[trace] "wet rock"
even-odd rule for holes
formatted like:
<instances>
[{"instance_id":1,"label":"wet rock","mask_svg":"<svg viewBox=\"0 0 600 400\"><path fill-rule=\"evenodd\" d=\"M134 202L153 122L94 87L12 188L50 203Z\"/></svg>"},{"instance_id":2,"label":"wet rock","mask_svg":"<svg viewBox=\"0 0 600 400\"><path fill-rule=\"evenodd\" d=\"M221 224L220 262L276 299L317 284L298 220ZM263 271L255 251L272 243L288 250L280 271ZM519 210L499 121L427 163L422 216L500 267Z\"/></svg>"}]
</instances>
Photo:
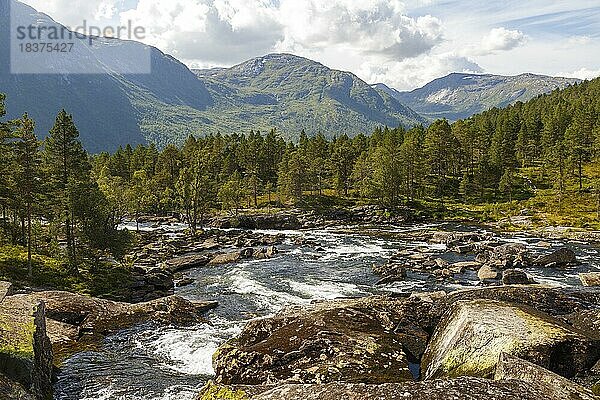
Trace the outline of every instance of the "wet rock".
<instances>
[{"instance_id":1,"label":"wet rock","mask_svg":"<svg viewBox=\"0 0 600 400\"><path fill-rule=\"evenodd\" d=\"M422 371L426 379L464 376L491 377L501 354L505 353L517 356L537 364L566 377L571 377L592 367L600 355L600 342L587 336L584 332L570 326L558 319L526 306L518 304L487 300L475 300L471 301L460 301L452 304L443 319L438 325L422 360Z\"/></svg>"},{"instance_id":2,"label":"wet rock","mask_svg":"<svg viewBox=\"0 0 600 400\"><path fill-rule=\"evenodd\" d=\"M505 285L523 285L534 284L536 283L534 279L526 274L523 270L517 269L510 269L503 271L502 278L502 283Z\"/></svg>"},{"instance_id":3,"label":"wet rock","mask_svg":"<svg viewBox=\"0 0 600 400\"><path fill-rule=\"evenodd\" d=\"M561 248L549 254L544 256L539 257L535 262L536 265L547 267L563 267L572 265L576 265L578 263L576 255L571 249L567 248Z\"/></svg>"},{"instance_id":4,"label":"wet rock","mask_svg":"<svg viewBox=\"0 0 600 400\"><path fill-rule=\"evenodd\" d=\"M280 212L282 213L270 214L242 215L232 218L216 218L212 220L210 224L212 227L224 229L236 228L243 229L276 229L289 230L300 229L302 225L296 215L288 212Z\"/></svg>"},{"instance_id":5,"label":"wet rock","mask_svg":"<svg viewBox=\"0 0 600 400\"><path fill-rule=\"evenodd\" d=\"M600 286L600 272L592 272L590 273L581 273L580 272L579 277L583 285L583 286L590 287L594 286L595 287Z\"/></svg>"},{"instance_id":6,"label":"wet rock","mask_svg":"<svg viewBox=\"0 0 600 400\"><path fill-rule=\"evenodd\" d=\"M495 268L488 265L484 265L479 269L478 274L477 274L480 281L484 283L488 283L496 281L500 279L500 272Z\"/></svg>"},{"instance_id":7,"label":"wet rock","mask_svg":"<svg viewBox=\"0 0 600 400\"><path fill-rule=\"evenodd\" d=\"M274 257L278 252L277 248L274 246L268 246L270 247L262 248L257 250L253 253L253 257L257 259L268 259Z\"/></svg>"},{"instance_id":8,"label":"wet rock","mask_svg":"<svg viewBox=\"0 0 600 400\"><path fill-rule=\"evenodd\" d=\"M484 234L473 232L452 232L440 231L434 233L432 239L431 237L431 242L436 243L445 244L449 247L464 246L462 245L473 243L485 241L491 239L491 234Z\"/></svg>"},{"instance_id":9,"label":"wet rock","mask_svg":"<svg viewBox=\"0 0 600 400\"><path fill-rule=\"evenodd\" d=\"M535 385L543 385L546 389L546 393L556 398L566 399L589 400L598 400L592 391L581 386L563 377L532 363L504 353L501 355L495 371L494 379L499 380L519 380L525 383Z\"/></svg>"},{"instance_id":10,"label":"wet rock","mask_svg":"<svg viewBox=\"0 0 600 400\"><path fill-rule=\"evenodd\" d=\"M240 260L245 257L245 251L237 251L232 253L220 254L215 256L209 261L208 265L218 265L232 263L236 262Z\"/></svg>"},{"instance_id":11,"label":"wet rock","mask_svg":"<svg viewBox=\"0 0 600 400\"><path fill-rule=\"evenodd\" d=\"M274 317L250 322L239 336L220 347L213 357L217 383L229 384L260 384L280 382L311 383L322 383L335 381L376 383L405 381L414 379L409 369L409 360L416 362L424 351L428 337L427 331L433 324L432 304L415 299L394 299L383 297L371 297L357 300L339 300L316 303L304 308L296 307L285 310Z\"/></svg>"},{"instance_id":12,"label":"wet rock","mask_svg":"<svg viewBox=\"0 0 600 400\"><path fill-rule=\"evenodd\" d=\"M279 385L274 388L260 386L254 389L254 394L243 392L249 388L238 389L235 396L231 396L232 391L224 391L222 396L205 397L201 396L199 400L293 400L448 400L452 399L469 400L505 400L509 399L530 400L567 400L563 397L558 397L544 385L538 384L529 384L516 380L497 381L468 377L455 379L420 382L387 383L378 385L368 384L337 383L304 385L294 384Z\"/></svg>"},{"instance_id":13,"label":"wet rock","mask_svg":"<svg viewBox=\"0 0 600 400\"><path fill-rule=\"evenodd\" d=\"M190 278L184 278L175 282L176 286L178 288L194 284L196 282L194 279Z\"/></svg>"},{"instance_id":14,"label":"wet rock","mask_svg":"<svg viewBox=\"0 0 600 400\"><path fill-rule=\"evenodd\" d=\"M489 264L501 269L518 268L524 268L531 265L530 253L525 245L517 243L508 243L501 245L482 252L477 255L476 261L485 264Z\"/></svg>"},{"instance_id":15,"label":"wet rock","mask_svg":"<svg viewBox=\"0 0 600 400\"><path fill-rule=\"evenodd\" d=\"M184 256L171 259L166 262L166 269L167 269L173 272L178 272L194 268L202 267L207 265L211 259L209 255L203 254L192 254Z\"/></svg>"},{"instance_id":16,"label":"wet rock","mask_svg":"<svg viewBox=\"0 0 600 400\"><path fill-rule=\"evenodd\" d=\"M405 280L407 276L407 272L405 267L401 264L396 263L392 262L388 262L387 264L379 265L373 265L372 269L375 274L382 276L382 278L375 285L382 285Z\"/></svg>"},{"instance_id":17,"label":"wet rock","mask_svg":"<svg viewBox=\"0 0 600 400\"><path fill-rule=\"evenodd\" d=\"M450 265L450 268L459 268L465 270L472 270L477 271L482 266L480 263L473 261L465 261L463 262L457 262Z\"/></svg>"},{"instance_id":18,"label":"wet rock","mask_svg":"<svg viewBox=\"0 0 600 400\"><path fill-rule=\"evenodd\" d=\"M475 247L471 244L465 244L461 245L452 246L451 251L461 254L465 254L473 252Z\"/></svg>"}]
</instances>

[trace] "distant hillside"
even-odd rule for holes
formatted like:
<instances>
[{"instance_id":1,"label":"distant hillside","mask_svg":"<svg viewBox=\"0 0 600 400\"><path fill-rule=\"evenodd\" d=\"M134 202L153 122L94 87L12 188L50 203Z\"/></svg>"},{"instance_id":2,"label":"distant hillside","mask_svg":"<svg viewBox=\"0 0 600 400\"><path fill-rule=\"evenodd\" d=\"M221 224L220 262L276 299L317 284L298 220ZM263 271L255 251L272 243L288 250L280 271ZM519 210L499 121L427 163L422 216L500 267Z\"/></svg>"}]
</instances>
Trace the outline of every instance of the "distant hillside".
<instances>
[{"instance_id":1,"label":"distant hillside","mask_svg":"<svg viewBox=\"0 0 600 400\"><path fill-rule=\"evenodd\" d=\"M185 65L156 49L136 42L111 39L101 39L84 54L76 53L69 58L69 62L80 63L86 70L102 70L103 74L73 74L67 75L39 74L11 75L9 67L9 6L21 25L61 26L47 16L20 2L13 0L1 0L0 8L0 91L7 94L7 110L10 118L17 117L27 111L36 122L36 133L43 138L53 124L56 115L62 107L74 115L83 142L89 151L114 150L120 145L142 143L152 139L162 143L170 138L197 132L195 128L190 129L188 124L201 120L202 116L196 113L206 109L213 101L203 84ZM152 74L122 75L114 72L105 61L106 57L116 64L129 64L137 62L131 55L140 53L139 48L144 48L151 52ZM57 58L55 68L61 70L62 56Z\"/></svg>"},{"instance_id":2,"label":"distant hillside","mask_svg":"<svg viewBox=\"0 0 600 400\"><path fill-rule=\"evenodd\" d=\"M391 96L374 89L351 73L334 70L314 61L289 54L272 54L253 59L228 69L223 68L194 71L205 83L215 102L206 115L213 124L205 129L227 132L233 127L239 127L243 130L277 128L285 138L294 139L303 128L309 135L321 131L330 135L346 133L350 136L371 131L377 126L386 125L391 126L419 124L424 121L420 116Z\"/></svg>"},{"instance_id":3,"label":"distant hillside","mask_svg":"<svg viewBox=\"0 0 600 400\"><path fill-rule=\"evenodd\" d=\"M400 92L381 84L375 85L378 89L386 92L421 115L431 120L439 118L446 118L451 121L462 119L494 107L504 107L519 101L527 101L542 94L580 82L578 79L552 77L530 74L523 74L515 76L482 75L454 73L447 76L437 79L418 89L408 92Z\"/></svg>"}]
</instances>

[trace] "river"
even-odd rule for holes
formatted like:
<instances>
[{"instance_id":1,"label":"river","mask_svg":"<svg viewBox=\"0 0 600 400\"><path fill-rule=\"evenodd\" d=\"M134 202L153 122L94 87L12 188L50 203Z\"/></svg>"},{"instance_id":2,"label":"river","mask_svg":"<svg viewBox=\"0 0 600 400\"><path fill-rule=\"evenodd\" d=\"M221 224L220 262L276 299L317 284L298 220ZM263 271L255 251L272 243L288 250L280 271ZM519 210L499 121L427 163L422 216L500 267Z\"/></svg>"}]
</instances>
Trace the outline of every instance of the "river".
<instances>
[{"instance_id":1,"label":"river","mask_svg":"<svg viewBox=\"0 0 600 400\"><path fill-rule=\"evenodd\" d=\"M375 294L438 290L449 291L478 285L476 273L466 273L458 282L451 284L440 283L418 274L410 273L407 280L380 287L374 285L379 278L370 271L373 264L386 262L389 257L403 249L426 249L451 262L473 260L473 255L462 256L448 252L445 245L393 238L395 233L434 227L421 225L406 227L388 227L367 229L287 231L259 231L266 233L284 233L287 240L276 257L266 260L255 260L214 267L205 267L185 272L185 276L194 279L193 284L177 289L176 294L194 300L217 300L220 306L206 315L210 323L183 328L165 327L149 324L133 328L107 338L101 350L77 354L64 363L55 387L55 398L61 400L192 400L205 383L213 376L212 355L219 345L240 332L247 321L274 314L284 306L306 304L318 299L333 299L339 297L357 297ZM600 270L600 254L599 249L581 242L558 240L545 240L554 248L566 245L574 249L582 265L565 270L545 269L527 269L528 273L541 283L565 286L581 285L577 275L581 271ZM541 239L521 234L499 236L500 241L525 243L535 253L549 252L547 245L538 245ZM438 225L443 230L475 230L470 227L453 225ZM299 237L317 242L319 247L294 244ZM172 235L177 235L178 228L174 226Z\"/></svg>"}]
</instances>

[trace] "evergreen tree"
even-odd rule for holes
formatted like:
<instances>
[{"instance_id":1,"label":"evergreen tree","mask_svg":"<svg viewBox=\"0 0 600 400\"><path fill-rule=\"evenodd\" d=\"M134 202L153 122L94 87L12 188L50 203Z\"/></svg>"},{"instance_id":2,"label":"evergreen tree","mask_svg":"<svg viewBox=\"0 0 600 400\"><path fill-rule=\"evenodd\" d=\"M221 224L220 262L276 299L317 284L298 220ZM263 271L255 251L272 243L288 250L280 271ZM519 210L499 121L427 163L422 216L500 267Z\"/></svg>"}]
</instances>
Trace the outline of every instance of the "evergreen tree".
<instances>
[{"instance_id":1,"label":"evergreen tree","mask_svg":"<svg viewBox=\"0 0 600 400\"><path fill-rule=\"evenodd\" d=\"M26 219L26 232L28 276L32 278L32 221L34 205L39 201L40 165L39 142L34 132L34 121L25 114L19 121L18 127L16 135L18 140L15 147L16 169L13 173L15 177L16 181L15 187L17 191L20 204Z\"/></svg>"},{"instance_id":2,"label":"evergreen tree","mask_svg":"<svg viewBox=\"0 0 600 400\"><path fill-rule=\"evenodd\" d=\"M79 133L70 114L63 110L58 113L55 123L46 140L43 154L44 166L49 187L48 209L53 220L62 222L66 239L67 254L70 265L76 270L77 266L76 224L74 204L74 195L78 190L79 186L89 184L91 167L86 153L78 139Z\"/></svg>"}]
</instances>

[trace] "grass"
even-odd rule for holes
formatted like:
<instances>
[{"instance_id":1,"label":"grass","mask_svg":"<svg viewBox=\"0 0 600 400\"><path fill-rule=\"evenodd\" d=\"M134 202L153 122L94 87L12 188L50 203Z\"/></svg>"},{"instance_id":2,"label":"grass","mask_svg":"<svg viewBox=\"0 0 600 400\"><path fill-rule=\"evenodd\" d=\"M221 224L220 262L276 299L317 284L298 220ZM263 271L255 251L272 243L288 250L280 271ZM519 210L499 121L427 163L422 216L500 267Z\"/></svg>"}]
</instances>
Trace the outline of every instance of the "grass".
<instances>
[{"instance_id":1,"label":"grass","mask_svg":"<svg viewBox=\"0 0 600 400\"><path fill-rule=\"evenodd\" d=\"M126 293L131 279L131 271L124 265L104 262L94 268L88 263L84 263L79 269L79 273L73 273L64 262L55 258L38 254L33 254L33 273L31 278L28 277L27 260L27 252L24 247L13 245L0 245L0 280L6 280L11 282L17 287L33 287L54 290L61 290L96 296L117 299Z\"/></svg>"}]
</instances>

